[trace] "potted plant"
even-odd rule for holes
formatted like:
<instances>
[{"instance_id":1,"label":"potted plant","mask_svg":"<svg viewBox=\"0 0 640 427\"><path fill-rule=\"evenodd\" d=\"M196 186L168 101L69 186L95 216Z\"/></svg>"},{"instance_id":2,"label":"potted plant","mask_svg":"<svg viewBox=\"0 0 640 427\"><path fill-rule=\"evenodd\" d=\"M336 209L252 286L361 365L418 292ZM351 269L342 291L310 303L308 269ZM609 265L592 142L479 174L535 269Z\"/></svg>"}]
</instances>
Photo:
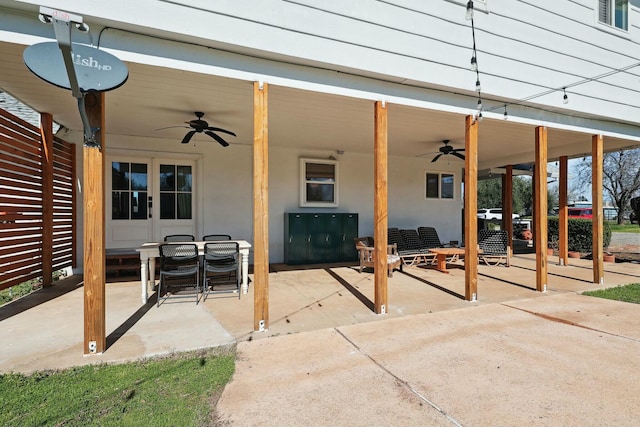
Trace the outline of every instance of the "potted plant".
<instances>
[{"instance_id":1,"label":"potted plant","mask_svg":"<svg viewBox=\"0 0 640 427\"><path fill-rule=\"evenodd\" d=\"M547 254L549 255L553 255L558 253L558 248L559 248L557 236L553 235L549 241L548 243Z\"/></svg>"}]
</instances>

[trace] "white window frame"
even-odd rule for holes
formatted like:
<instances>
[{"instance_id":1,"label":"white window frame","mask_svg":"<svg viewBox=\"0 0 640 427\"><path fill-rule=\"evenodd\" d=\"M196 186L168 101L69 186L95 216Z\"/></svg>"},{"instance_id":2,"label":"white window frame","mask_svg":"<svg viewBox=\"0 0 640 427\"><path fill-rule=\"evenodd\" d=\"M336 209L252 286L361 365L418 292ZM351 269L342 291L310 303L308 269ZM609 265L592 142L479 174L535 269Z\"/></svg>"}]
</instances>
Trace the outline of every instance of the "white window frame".
<instances>
[{"instance_id":1,"label":"white window frame","mask_svg":"<svg viewBox=\"0 0 640 427\"><path fill-rule=\"evenodd\" d=\"M300 158L300 194L299 207L339 207L339 163L337 160L325 159ZM329 185L333 185L334 189L333 194L335 199L331 202L327 202L307 201L307 184L316 182L311 180L307 182L306 175L306 170L307 164L329 164L334 165L335 174L333 183L325 181L317 181L318 184Z\"/></svg>"},{"instance_id":2,"label":"white window frame","mask_svg":"<svg viewBox=\"0 0 640 427\"><path fill-rule=\"evenodd\" d=\"M424 199L427 200L452 200L450 201L456 200L456 190L457 174L453 172L447 171L441 171L425 170L423 176L424 187L423 190ZM427 180L427 175L438 175L438 197L429 197L427 193L428 189ZM442 183L443 175L451 176L453 178L452 189L453 190L452 197L442 197Z\"/></svg>"},{"instance_id":3,"label":"white window frame","mask_svg":"<svg viewBox=\"0 0 640 427\"><path fill-rule=\"evenodd\" d=\"M623 33L628 33L630 25L629 20L629 16L631 4L630 4L629 0L627 0L627 13L626 28L619 27L615 25L615 20L616 0L597 0L595 9L596 21L601 26L609 31L615 31ZM608 20L603 22L600 18L600 10L603 5L608 9Z\"/></svg>"}]
</instances>

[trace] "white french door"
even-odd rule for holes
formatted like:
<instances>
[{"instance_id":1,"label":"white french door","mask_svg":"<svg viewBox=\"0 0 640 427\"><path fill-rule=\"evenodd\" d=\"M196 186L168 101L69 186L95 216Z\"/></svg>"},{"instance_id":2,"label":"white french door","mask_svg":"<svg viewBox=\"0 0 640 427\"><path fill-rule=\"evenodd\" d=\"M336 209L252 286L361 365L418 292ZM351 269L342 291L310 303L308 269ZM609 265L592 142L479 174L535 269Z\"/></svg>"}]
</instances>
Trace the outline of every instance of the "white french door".
<instances>
[{"instance_id":1,"label":"white french door","mask_svg":"<svg viewBox=\"0 0 640 427\"><path fill-rule=\"evenodd\" d=\"M196 226L195 211L195 190L194 186L195 162L190 160L180 159L153 159L153 180L155 184L152 199L152 207L154 232L153 233L155 240L160 241L167 235L176 234L191 234L195 236Z\"/></svg>"},{"instance_id":2,"label":"white french door","mask_svg":"<svg viewBox=\"0 0 640 427\"><path fill-rule=\"evenodd\" d=\"M115 156L108 159L107 166L111 171L110 179L107 180L106 213L106 248L128 248L137 247L146 242L163 240L164 236L171 234L195 234L196 229L194 180L195 161L180 159L156 159Z\"/></svg>"},{"instance_id":3,"label":"white french door","mask_svg":"<svg viewBox=\"0 0 640 427\"><path fill-rule=\"evenodd\" d=\"M143 243L151 240L153 236L152 216L150 208L150 198L152 194L153 185L150 179L152 168L150 159L118 158L113 157L108 159L107 166L110 171L110 180L108 174L106 193L106 248L123 248L136 247Z\"/></svg>"}]
</instances>

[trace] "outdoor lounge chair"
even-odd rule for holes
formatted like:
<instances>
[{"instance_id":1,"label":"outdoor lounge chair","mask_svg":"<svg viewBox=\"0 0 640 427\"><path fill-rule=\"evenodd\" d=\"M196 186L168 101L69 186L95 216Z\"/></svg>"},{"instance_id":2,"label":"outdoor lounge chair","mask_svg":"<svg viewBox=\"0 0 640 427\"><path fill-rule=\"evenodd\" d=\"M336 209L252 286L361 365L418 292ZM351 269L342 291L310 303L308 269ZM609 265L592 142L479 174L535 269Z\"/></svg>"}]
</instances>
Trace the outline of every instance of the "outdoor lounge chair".
<instances>
[{"instance_id":1,"label":"outdoor lounge chair","mask_svg":"<svg viewBox=\"0 0 640 427\"><path fill-rule=\"evenodd\" d=\"M420 240L416 230L412 229L406 229L400 230L397 228L388 228L388 242L391 244L396 244L398 250L398 254L402 260L402 264L406 266L423 265L431 263L435 255L429 252L428 248L425 247Z\"/></svg>"},{"instance_id":2,"label":"outdoor lounge chair","mask_svg":"<svg viewBox=\"0 0 640 427\"><path fill-rule=\"evenodd\" d=\"M503 263L508 267L510 267L511 248L508 244L508 236L506 230L488 230L484 229L479 231L478 238L478 247L483 252L479 255L479 259L489 265L496 265Z\"/></svg>"},{"instance_id":3,"label":"outdoor lounge chair","mask_svg":"<svg viewBox=\"0 0 640 427\"><path fill-rule=\"evenodd\" d=\"M440 248L451 247L451 245L442 243L435 228L431 227L422 226L418 228L418 234L421 240L424 247L431 249L432 248ZM447 260L450 262L458 260L458 255L453 255Z\"/></svg>"},{"instance_id":4,"label":"outdoor lounge chair","mask_svg":"<svg viewBox=\"0 0 640 427\"><path fill-rule=\"evenodd\" d=\"M448 243L446 245L442 243L435 228L431 227L422 226L417 229L420 238L424 246L428 248L449 247Z\"/></svg>"},{"instance_id":5,"label":"outdoor lounge chair","mask_svg":"<svg viewBox=\"0 0 640 427\"><path fill-rule=\"evenodd\" d=\"M374 268L375 264L374 259L374 239L371 237L360 237L354 239L355 247L358 252L360 265L359 266L359 270L361 273L364 267L369 267ZM387 246L387 259L388 277L392 277L394 268L401 268L401 260L397 252L397 247L394 243Z\"/></svg>"}]
</instances>

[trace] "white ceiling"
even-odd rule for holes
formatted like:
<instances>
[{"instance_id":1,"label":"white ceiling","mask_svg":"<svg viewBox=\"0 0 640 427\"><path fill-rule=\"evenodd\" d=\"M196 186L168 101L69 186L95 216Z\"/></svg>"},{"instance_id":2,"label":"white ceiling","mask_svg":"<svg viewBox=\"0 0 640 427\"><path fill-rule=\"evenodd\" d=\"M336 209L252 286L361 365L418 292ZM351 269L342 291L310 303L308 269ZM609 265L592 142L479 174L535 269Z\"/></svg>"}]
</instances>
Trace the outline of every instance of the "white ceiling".
<instances>
[{"instance_id":1,"label":"white ceiling","mask_svg":"<svg viewBox=\"0 0 640 427\"><path fill-rule=\"evenodd\" d=\"M181 125L194 118L194 111L202 111L209 125L234 131L239 136L226 138L231 144L251 144L253 139L253 89L252 82L128 62L129 78L124 85L106 94L106 132L110 134L181 140L188 129L178 128L155 130L163 127ZM278 147L297 147L301 149L354 152L373 152L373 106L372 101L270 85L269 90L269 144ZM389 155L432 158L428 153L437 152L442 140L449 139L455 148L464 147L465 119L464 115L389 104ZM69 129L81 131L82 127L75 99L69 91L52 86L32 74L22 62L24 46L0 42L0 88L36 110L53 114L55 121ZM485 118L479 125L479 169L534 161L534 126L502 120ZM549 133L549 159L564 155L581 157L591 151L591 135L551 129ZM605 150L636 145L638 143L620 139L606 138Z\"/></svg>"}]
</instances>

